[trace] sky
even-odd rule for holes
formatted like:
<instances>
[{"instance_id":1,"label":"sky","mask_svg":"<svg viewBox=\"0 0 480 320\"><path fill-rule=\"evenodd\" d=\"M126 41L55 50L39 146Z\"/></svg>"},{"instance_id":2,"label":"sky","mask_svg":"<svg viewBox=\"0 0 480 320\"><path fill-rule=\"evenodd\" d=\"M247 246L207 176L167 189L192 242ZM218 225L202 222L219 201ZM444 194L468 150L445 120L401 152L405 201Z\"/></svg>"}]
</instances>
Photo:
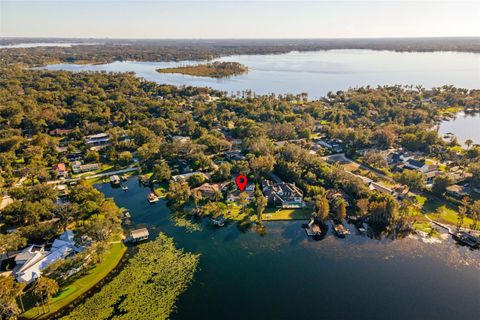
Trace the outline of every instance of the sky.
<instances>
[{"instance_id":1,"label":"sky","mask_svg":"<svg viewBox=\"0 0 480 320\"><path fill-rule=\"evenodd\" d=\"M450 36L480 36L480 0L474 1L395 1L391 0L375 1L273 1L258 1L248 0L240 1L222 0L212 1L198 0L194 1L136 0L64 0L48 1L0 0L0 37L67 37L90 38L353 38L376 37L427 37Z\"/></svg>"}]
</instances>

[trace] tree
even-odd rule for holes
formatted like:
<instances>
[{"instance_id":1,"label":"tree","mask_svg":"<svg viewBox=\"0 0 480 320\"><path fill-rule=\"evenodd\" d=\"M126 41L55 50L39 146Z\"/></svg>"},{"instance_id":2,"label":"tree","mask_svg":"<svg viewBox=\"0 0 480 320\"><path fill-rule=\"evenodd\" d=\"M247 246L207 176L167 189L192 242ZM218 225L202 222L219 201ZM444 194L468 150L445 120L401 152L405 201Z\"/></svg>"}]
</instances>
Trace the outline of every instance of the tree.
<instances>
[{"instance_id":1,"label":"tree","mask_svg":"<svg viewBox=\"0 0 480 320\"><path fill-rule=\"evenodd\" d=\"M41 276L36 280L32 290L33 290L33 293L41 299L43 306L47 301L47 305L52 296L56 294L59 290L59 286L57 282L54 280L44 276Z\"/></svg>"},{"instance_id":2,"label":"tree","mask_svg":"<svg viewBox=\"0 0 480 320\"><path fill-rule=\"evenodd\" d=\"M412 189L415 190L420 190L424 188L425 184L425 175L420 172L419 172L412 170L404 170L403 172L396 175L396 180L401 183L406 185Z\"/></svg>"},{"instance_id":3,"label":"tree","mask_svg":"<svg viewBox=\"0 0 480 320\"><path fill-rule=\"evenodd\" d=\"M273 167L275 163L275 161L274 157L270 155L265 155L267 156L263 156L255 157L251 158L249 163L252 170L256 177L263 173L268 173L272 171L273 171Z\"/></svg>"},{"instance_id":4,"label":"tree","mask_svg":"<svg viewBox=\"0 0 480 320\"><path fill-rule=\"evenodd\" d=\"M26 238L25 238L18 232L11 232L13 233L1 234L0 235L0 253L5 253L11 251L17 250L19 248L26 246L27 242Z\"/></svg>"},{"instance_id":5,"label":"tree","mask_svg":"<svg viewBox=\"0 0 480 320\"><path fill-rule=\"evenodd\" d=\"M100 157L98 151L94 150L88 150L86 153L84 158L85 162L92 162L97 163L100 161Z\"/></svg>"},{"instance_id":6,"label":"tree","mask_svg":"<svg viewBox=\"0 0 480 320\"><path fill-rule=\"evenodd\" d=\"M219 164L217 169L214 173L212 178L216 181L224 181L230 178L231 177L231 173L232 165L228 162L223 162Z\"/></svg>"},{"instance_id":7,"label":"tree","mask_svg":"<svg viewBox=\"0 0 480 320\"><path fill-rule=\"evenodd\" d=\"M193 191L192 189L191 195L193 199L195 206L196 209L198 209L199 202L200 203L203 199L203 197L200 191L201 190L195 189Z\"/></svg>"},{"instance_id":8,"label":"tree","mask_svg":"<svg viewBox=\"0 0 480 320\"><path fill-rule=\"evenodd\" d=\"M208 215L212 215L213 217L217 217L221 215L226 210L226 206L224 203L220 202L209 202L205 204L202 209L204 213Z\"/></svg>"},{"instance_id":9,"label":"tree","mask_svg":"<svg viewBox=\"0 0 480 320\"><path fill-rule=\"evenodd\" d=\"M335 219L340 220L345 219L346 217L346 209L347 205L346 201L342 198L337 198L334 203L334 215Z\"/></svg>"},{"instance_id":10,"label":"tree","mask_svg":"<svg viewBox=\"0 0 480 320\"><path fill-rule=\"evenodd\" d=\"M17 283L13 277L9 276L0 276L0 319L17 319L17 317L22 311L19 307L17 303L17 298L21 298L25 284Z\"/></svg>"},{"instance_id":11,"label":"tree","mask_svg":"<svg viewBox=\"0 0 480 320\"><path fill-rule=\"evenodd\" d=\"M201 185L205 182L205 176L202 174L194 174L188 178L188 183L190 187L197 187Z\"/></svg>"},{"instance_id":12,"label":"tree","mask_svg":"<svg viewBox=\"0 0 480 320\"><path fill-rule=\"evenodd\" d=\"M245 192L241 192L238 197L237 200L238 204L242 207L241 210L243 213L246 212L248 203L249 203L249 197L248 193Z\"/></svg>"},{"instance_id":13,"label":"tree","mask_svg":"<svg viewBox=\"0 0 480 320\"><path fill-rule=\"evenodd\" d=\"M164 182L169 180L171 177L171 171L169 166L167 162L165 161L160 161L153 166L153 173L150 179L152 181Z\"/></svg>"},{"instance_id":14,"label":"tree","mask_svg":"<svg viewBox=\"0 0 480 320\"><path fill-rule=\"evenodd\" d=\"M369 200L366 198L361 198L363 199L358 199L356 202L356 206L358 215L362 217L366 216L368 214L369 206Z\"/></svg>"},{"instance_id":15,"label":"tree","mask_svg":"<svg viewBox=\"0 0 480 320\"><path fill-rule=\"evenodd\" d=\"M124 151L120 153L118 157L118 163L121 165L127 165L131 163L133 159L132 153L128 151Z\"/></svg>"},{"instance_id":16,"label":"tree","mask_svg":"<svg viewBox=\"0 0 480 320\"><path fill-rule=\"evenodd\" d=\"M267 204L267 199L263 194L259 186L257 184L256 189L254 203L255 205L258 218L258 221L261 222L262 220L262 214Z\"/></svg>"},{"instance_id":17,"label":"tree","mask_svg":"<svg viewBox=\"0 0 480 320\"><path fill-rule=\"evenodd\" d=\"M167 199L173 202L176 207L178 207L182 205L189 200L190 194L191 196L191 191L189 186L188 183L184 182L171 182L169 186L169 190L167 194Z\"/></svg>"},{"instance_id":18,"label":"tree","mask_svg":"<svg viewBox=\"0 0 480 320\"><path fill-rule=\"evenodd\" d=\"M460 229L463 225L465 216L466 216L467 211L467 207L463 205L462 204L459 208L457 218L457 229Z\"/></svg>"},{"instance_id":19,"label":"tree","mask_svg":"<svg viewBox=\"0 0 480 320\"><path fill-rule=\"evenodd\" d=\"M473 140L472 139L468 139L465 141L465 145L466 145L469 150L471 148L469 147L473 144Z\"/></svg>"},{"instance_id":20,"label":"tree","mask_svg":"<svg viewBox=\"0 0 480 320\"><path fill-rule=\"evenodd\" d=\"M374 168L383 169L387 167L387 162L385 158L380 152L374 151L369 151L365 153L363 161Z\"/></svg>"},{"instance_id":21,"label":"tree","mask_svg":"<svg viewBox=\"0 0 480 320\"><path fill-rule=\"evenodd\" d=\"M471 207L472 209L472 218L473 222L472 225L472 229L477 230L478 228L479 221L480 217L480 200L478 200L474 202Z\"/></svg>"},{"instance_id":22,"label":"tree","mask_svg":"<svg viewBox=\"0 0 480 320\"><path fill-rule=\"evenodd\" d=\"M315 211L317 215L317 216L321 221L325 221L328 217L330 212L330 207L329 203L325 195L318 194L320 195L315 196L314 200L315 202Z\"/></svg>"},{"instance_id":23,"label":"tree","mask_svg":"<svg viewBox=\"0 0 480 320\"><path fill-rule=\"evenodd\" d=\"M447 187L453 184L453 181L449 176L445 175L441 175L436 177L435 176L432 187L432 192L438 195L443 195L443 194L446 190Z\"/></svg>"}]
</instances>

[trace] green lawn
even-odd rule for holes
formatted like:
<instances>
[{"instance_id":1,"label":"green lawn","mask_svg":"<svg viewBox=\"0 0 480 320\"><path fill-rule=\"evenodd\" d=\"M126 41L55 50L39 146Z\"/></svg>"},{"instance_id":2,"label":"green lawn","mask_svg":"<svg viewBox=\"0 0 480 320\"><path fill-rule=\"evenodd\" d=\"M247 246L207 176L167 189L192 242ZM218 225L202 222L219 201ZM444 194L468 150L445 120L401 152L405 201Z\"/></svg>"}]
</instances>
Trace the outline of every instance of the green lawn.
<instances>
[{"instance_id":1,"label":"green lawn","mask_svg":"<svg viewBox=\"0 0 480 320\"><path fill-rule=\"evenodd\" d=\"M422 195L417 195L416 197L417 201L421 206L424 212L432 219L439 222L448 224L452 225L456 225L458 221L458 208L454 205L443 200L433 197L429 197ZM463 227L470 228L473 223L473 219L466 217L464 217Z\"/></svg>"},{"instance_id":2,"label":"green lawn","mask_svg":"<svg viewBox=\"0 0 480 320\"><path fill-rule=\"evenodd\" d=\"M431 236L439 238L440 234L434 227L433 228L430 222L426 221L416 221L413 225L413 227L417 230L422 231Z\"/></svg>"},{"instance_id":3,"label":"green lawn","mask_svg":"<svg viewBox=\"0 0 480 320\"><path fill-rule=\"evenodd\" d=\"M157 184L157 185L154 190L154 191L157 196L162 198L165 197L168 191L168 184L167 182L163 182L165 183Z\"/></svg>"},{"instance_id":4,"label":"green lawn","mask_svg":"<svg viewBox=\"0 0 480 320\"><path fill-rule=\"evenodd\" d=\"M47 317L73 302L77 298L88 291L112 271L117 266L127 249L123 243L114 243L109 250L105 253L101 263L98 264L85 275L67 286L61 289L60 293L51 299L50 306L50 312L42 315L38 316L38 311L35 307L27 311L21 315L23 318L32 319L39 319Z\"/></svg>"},{"instance_id":5,"label":"green lawn","mask_svg":"<svg viewBox=\"0 0 480 320\"><path fill-rule=\"evenodd\" d=\"M265 221L293 220L308 220L311 216L313 210L308 208L298 209L285 209L267 208L261 218Z\"/></svg>"}]
</instances>

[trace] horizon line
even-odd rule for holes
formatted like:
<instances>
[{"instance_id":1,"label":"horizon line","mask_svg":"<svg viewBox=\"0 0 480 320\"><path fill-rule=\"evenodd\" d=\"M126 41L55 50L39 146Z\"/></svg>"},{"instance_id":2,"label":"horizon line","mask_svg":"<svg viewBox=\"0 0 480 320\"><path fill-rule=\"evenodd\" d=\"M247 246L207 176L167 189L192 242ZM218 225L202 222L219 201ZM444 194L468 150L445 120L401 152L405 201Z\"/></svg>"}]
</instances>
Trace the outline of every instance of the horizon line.
<instances>
[{"instance_id":1,"label":"horizon line","mask_svg":"<svg viewBox=\"0 0 480 320\"><path fill-rule=\"evenodd\" d=\"M167 38L152 38L130 37L83 37L61 36L53 36L55 37L47 36L0 36L0 39L78 39L82 40L83 39L87 40L91 39L104 40L365 40L388 39L457 39L461 38L468 39L480 39L480 35L476 36L401 36L379 37L371 36L373 37L304 37L285 38L275 37L260 37L256 38L240 37L216 37L208 38L210 37L192 38L187 37Z\"/></svg>"}]
</instances>

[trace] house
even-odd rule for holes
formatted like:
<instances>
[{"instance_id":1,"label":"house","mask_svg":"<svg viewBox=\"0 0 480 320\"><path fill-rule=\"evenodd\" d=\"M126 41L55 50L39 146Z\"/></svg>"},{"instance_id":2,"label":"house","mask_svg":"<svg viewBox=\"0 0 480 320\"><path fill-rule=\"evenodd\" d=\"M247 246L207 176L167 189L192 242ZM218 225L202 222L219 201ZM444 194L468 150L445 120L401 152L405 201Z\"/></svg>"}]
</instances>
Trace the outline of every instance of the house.
<instances>
[{"instance_id":1,"label":"house","mask_svg":"<svg viewBox=\"0 0 480 320\"><path fill-rule=\"evenodd\" d=\"M411 158L404 162L404 167L408 169L415 170L419 170L425 166L426 165L425 160L426 159L422 159L420 160Z\"/></svg>"},{"instance_id":2,"label":"house","mask_svg":"<svg viewBox=\"0 0 480 320\"><path fill-rule=\"evenodd\" d=\"M221 186L219 184L215 184L205 183L200 186L194 189L199 191L203 197L212 200L214 200L217 194L218 195L219 194L221 190Z\"/></svg>"},{"instance_id":3,"label":"house","mask_svg":"<svg viewBox=\"0 0 480 320\"><path fill-rule=\"evenodd\" d=\"M231 150L233 151L228 151L224 152L225 157L229 160L231 161L235 161L244 160L247 158L241 154L243 153L239 150Z\"/></svg>"},{"instance_id":4,"label":"house","mask_svg":"<svg viewBox=\"0 0 480 320\"><path fill-rule=\"evenodd\" d=\"M333 153L340 153L344 152L344 145L342 141L338 139L319 139L315 142L319 145L328 149Z\"/></svg>"},{"instance_id":5,"label":"house","mask_svg":"<svg viewBox=\"0 0 480 320\"><path fill-rule=\"evenodd\" d=\"M394 190L379 184L375 182L371 181L368 186L370 190L374 190L385 194L395 195L395 191Z\"/></svg>"},{"instance_id":6,"label":"house","mask_svg":"<svg viewBox=\"0 0 480 320\"><path fill-rule=\"evenodd\" d=\"M68 194L68 190L67 185L63 184L59 184L54 188L56 188L58 192L58 196L60 197L65 196Z\"/></svg>"},{"instance_id":7,"label":"house","mask_svg":"<svg viewBox=\"0 0 480 320\"><path fill-rule=\"evenodd\" d=\"M61 178L59 177L67 178L68 176L68 171L66 165L63 163L57 163L59 164L55 164L52 168L53 169L51 170L56 172L58 177Z\"/></svg>"},{"instance_id":8,"label":"house","mask_svg":"<svg viewBox=\"0 0 480 320\"><path fill-rule=\"evenodd\" d=\"M36 245L31 245L21 251L15 258L16 265L12 272L12 273L18 282L29 284L39 277L41 276L43 270L53 263L66 258L70 255L83 250L83 248L75 246L73 233L71 230L67 230L58 238L54 240L50 250L46 250L44 246Z\"/></svg>"},{"instance_id":9,"label":"house","mask_svg":"<svg viewBox=\"0 0 480 320\"><path fill-rule=\"evenodd\" d=\"M106 133L98 133L100 134L91 135L84 137L84 140L86 144L93 146L104 146L109 145L109 135Z\"/></svg>"},{"instance_id":10,"label":"house","mask_svg":"<svg viewBox=\"0 0 480 320\"><path fill-rule=\"evenodd\" d=\"M243 191L242 191L237 188L236 184L234 184L234 188L227 193L227 201L233 202L237 202L238 198L242 192L247 194L247 200L251 201L252 200L254 199L255 195L255 184L251 182L249 182L245 187Z\"/></svg>"},{"instance_id":11,"label":"house","mask_svg":"<svg viewBox=\"0 0 480 320\"><path fill-rule=\"evenodd\" d=\"M227 197L226 200L230 202L237 202L239 197L241 193L246 193L247 195L247 199L248 201L252 201L254 198L254 191L247 191L246 188L243 192L237 189L236 190L232 190L227 193Z\"/></svg>"},{"instance_id":12,"label":"house","mask_svg":"<svg viewBox=\"0 0 480 320\"><path fill-rule=\"evenodd\" d=\"M172 138L172 142L175 143L185 143L190 141L190 137L186 136L173 136Z\"/></svg>"},{"instance_id":13,"label":"house","mask_svg":"<svg viewBox=\"0 0 480 320\"><path fill-rule=\"evenodd\" d=\"M434 181L436 177L443 174L441 171L435 170L434 171L430 171L425 173L425 183L428 185L433 184Z\"/></svg>"},{"instance_id":14,"label":"house","mask_svg":"<svg viewBox=\"0 0 480 320\"><path fill-rule=\"evenodd\" d=\"M279 208L302 208L306 205L303 199L303 191L291 183L282 182L276 183L270 180L262 180L262 190L268 201L269 205Z\"/></svg>"},{"instance_id":15,"label":"house","mask_svg":"<svg viewBox=\"0 0 480 320\"><path fill-rule=\"evenodd\" d=\"M446 193L449 195L458 199L461 199L467 196L470 196L470 188L468 188L468 187L455 184L454 185L448 186L446 189Z\"/></svg>"},{"instance_id":16,"label":"house","mask_svg":"<svg viewBox=\"0 0 480 320\"><path fill-rule=\"evenodd\" d=\"M72 164L72 171L75 173L79 173L88 172L92 171L97 170L100 168L100 164L96 163L82 165L80 161L74 161Z\"/></svg>"},{"instance_id":17,"label":"house","mask_svg":"<svg viewBox=\"0 0 480 320\"><path fill-rule=\"evenodd\" d=\"M64 146L61 146L57 145L56 147L55 145L55 150L60 154L66 155L68 152L68 147Z\"/></svg>"},{"instance_id":18,"label":"house","mask_svg":"<svg viewBox=\"0 0 480 320\"><path fill-rule=\"evenodd\" d=\"M83 156L81 151L76 151L71 153L66 156L68 161L78 161L83 159Z\"/></svg>"},{"instance_id":19,"label":"house","mask_svg":"<svg viewBox=\"0 0 480 320\"><path fill-rule=\"evenodd\" d=\"M189 173L188 173L172 176L172 180L173 180L176 182L182 182L187 180L192 176L196 175L200 175L204 177L205 179L209 179L208 178L204 173L200 172L191 172Z\"/></svg>"},{"instance_id":20,"label":"house","mask_svg":"<svg viewBox=\"0 0 480 320\"><path fill-rule=\"evenodd\" d=\"M59 128L49 131L49 135L54 136L65 136L71 133L73 131L70 129L60 129Z\"/></svg>"}]
</instances>

